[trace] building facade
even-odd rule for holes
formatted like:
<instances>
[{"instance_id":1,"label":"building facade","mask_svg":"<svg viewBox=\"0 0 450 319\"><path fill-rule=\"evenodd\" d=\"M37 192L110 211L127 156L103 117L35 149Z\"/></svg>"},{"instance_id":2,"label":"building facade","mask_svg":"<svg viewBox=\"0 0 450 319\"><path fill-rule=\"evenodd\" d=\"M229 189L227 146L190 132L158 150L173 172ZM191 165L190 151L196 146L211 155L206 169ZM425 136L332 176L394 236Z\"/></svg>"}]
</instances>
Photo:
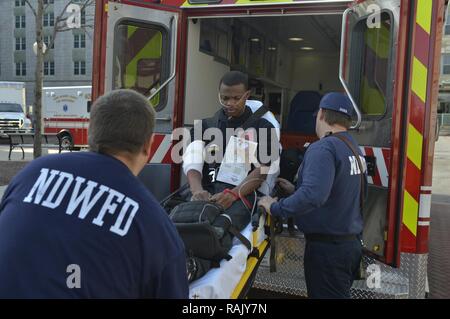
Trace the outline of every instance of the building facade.
<instances>
[{"instance_id":1,"label":"building facade","mask_svg":"<svg viewBox=\"0 0 450 319\"><path fill-rule=\"evenodd\" d=\"M446 21L443 32L442 47L441 73L440 84L440 89L438 111L440 113L450 113L450 21L447 9Z\"/></svg>"},{"instance_id":2,"label":"building facade","mask_svg":"<svg viewBox=\"0 0 450 319\"><path fill-rule=\"evenodd\" d=\"M36 56L33 50L33 45L36 41L35 24L35 16L24 0L0 0L0 81L26 82L27 105L34 105L35 71ZM82 28L57 33L55 39L53 48L49 48L44 58L44 87L57 86L70 86L91 85L92 65L92 56L94 16L95 9L93 5L87 7L82 14ZM55 21L61 14L69 1L82 6L87 0L43 0L45 8L43 20L43 28L44 42L48 46L51 42ZM37 0L30 0L31 5L36 6Z\"/></svg>"}]
</instances>

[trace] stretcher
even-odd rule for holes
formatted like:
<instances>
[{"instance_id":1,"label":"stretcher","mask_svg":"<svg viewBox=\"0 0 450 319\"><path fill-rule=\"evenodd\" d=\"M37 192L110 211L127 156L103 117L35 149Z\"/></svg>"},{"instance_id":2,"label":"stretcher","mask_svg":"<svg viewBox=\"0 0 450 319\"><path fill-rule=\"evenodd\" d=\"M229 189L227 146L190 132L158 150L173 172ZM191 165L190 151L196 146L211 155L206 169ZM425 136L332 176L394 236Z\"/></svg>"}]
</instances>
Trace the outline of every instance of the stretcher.
<instances>
[{"instance_id":1,"label":"stretcher","mask_svg":"<svg viewBox=\"0 0 450 319\"><path fill-rule=\"evenodd\" d=\"M249 223L245 229L241 232L252 244L252 249L250 252L245 245L236 238L233 239L233 245L229 252L232 257L230 260L221 260L220 267L209 270L207 274L190 284L189 291L189 297L192 299L233 299L242 298L246 296L250 288L259 265L269 245L269 240L265 230L266 216L261 216L258 227L254 232L252 223Z\"/></svg>"},{"instance_id":2,"label":"stretcher","mask_svg":"<svg viewBox=\"0 0 450 319\"><path fill-rule=\"evenodd\" d=\"M202 277L190 283L189 288L189 298L194 299L235 299L244 298L248 293L251 287L258 268L269 246L268 226L271 218L264 212L259 218L259 223L251 222L242 230L241 234L249 240L252 245L251 251L237 238L233 238L233 244L228 254L232 257L229 261L224 259L220 262L220 267L212 268ZM183 187L160 202L164 208L168 202L178 194L182 192L185 188Z\"/></svg>"}]
</instances>

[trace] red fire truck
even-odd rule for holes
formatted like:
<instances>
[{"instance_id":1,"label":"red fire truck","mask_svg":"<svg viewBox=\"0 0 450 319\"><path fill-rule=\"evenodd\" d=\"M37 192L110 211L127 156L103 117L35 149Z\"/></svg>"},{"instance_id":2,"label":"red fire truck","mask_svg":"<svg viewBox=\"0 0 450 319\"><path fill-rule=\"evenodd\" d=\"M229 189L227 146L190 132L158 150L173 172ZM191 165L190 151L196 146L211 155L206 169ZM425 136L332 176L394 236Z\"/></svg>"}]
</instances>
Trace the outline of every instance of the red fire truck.
<instances>
[{"instance_id":1,"label":"red fire truck","mask_svg":"<svg viewBox=\"0 0 450 319\"><path fill-rule=\"evenodd\" d=\"M140 177L158 198L162 198L179 187L184 181L180 166L171 162L171 133L174 128L191 126L194 120L212 115L218 108L217 91L220 78L227 70L242 70L250 75L253 96L264 101L281 122L281 142L284 149L294 147L303 148L304 144L316 140L312 127L312 115L321 96L329 91L346 91L352 98L357 115L352 133L362 147L368 163L370 188L364 215L365 221L364 238L366 249L365 264L379 270L380 285L369 285L367 279L356 282L353 288L354 297L373 297L412 298L423 297L426 291L432 172L442 31L445 15L446 1L416 0L292 0L98 0L96 10L93 73L93 99L113 89L129 88L145 94L157 111L155 140L150 161ZM277 257L282 266L274 274L261 265L258 270L252 287L265 291L301 295L307 293L302 272L302 239L286 240Z\"/></svg>"}]
</instances>

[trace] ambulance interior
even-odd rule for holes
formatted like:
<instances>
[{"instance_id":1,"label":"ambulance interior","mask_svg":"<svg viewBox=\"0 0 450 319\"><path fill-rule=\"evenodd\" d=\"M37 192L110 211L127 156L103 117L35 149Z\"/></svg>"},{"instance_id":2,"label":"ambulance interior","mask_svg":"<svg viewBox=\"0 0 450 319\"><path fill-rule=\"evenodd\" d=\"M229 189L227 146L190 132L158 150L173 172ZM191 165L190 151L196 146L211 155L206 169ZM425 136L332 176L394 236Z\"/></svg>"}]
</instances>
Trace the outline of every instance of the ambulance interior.
<instances>
[{"instance_id":1,"label":"ambulance interior","mask_svg":"<svg viewBox=\"0 0 450 319\"><path fill-rule=\"evenodd\" d=\"M263 102L275 115L281 125L281 141L283 149L294 148L303 149L304 143L316 141L314 113L317 109L322 96L331 91L345 91L339 79L340 50L342 15L329 15L268 16L264 17L208 18L192 18L188 20L188 39L185 90L184 126L191 126L195 120L211 116L221 107L218 100L218 88L220 79L224 73L230 70L239 70L249 74L252 97ZM360 145L365 145L390 148L390 142L392 109L389 105L389 91L387 71L392 54L391 47L392 34L390 17L382 15L382 29L368 30L364 23L360 23L362 30L359 40L362 47L356 50L356 54L365 54L361 69L356 72L361 75L357 89L350 87L351 92L360 90L360 102L363 114L363 121L360 129L351 132ZM375 255L383 256L385 250L388 192L388 188L369 184L369 191L364 211L365 226L364 239L369 250ZM375 89L370 88L371 83L375 83ZM376 53L370 55L371 48ZM370 84L366 86L366 78Z\"/></svg>"},{"instance_id":2,"label":"ambulance interior","mask_svg":"<svg viewBox=\"0 0 450 319\"><path fill-rule=\"evenodd\" d=\"M331 91L345 91L339 79L340 51L342 14L305 15L287 15L187 18L187 47L180 48L186 60L184 86L183 127L191 127L195 120L210 117L221 108L218 98L219 81L228 70L239 70L249 74L252 98L263 102L274 114L281 124L281 142L283 149L304 149L305 143L316 141L314 114L323 95ZM391 146L392 108L392 77L394 68L391 64L396 52L393 43L394 26L391 16L382 12L380 28L369 28L364 20L356 20L347 44L347 56L344 73L352 93L363 114L361 126L351 132L361 146L365 146L380 153L383 147L388 154ZM131 88L148 95L162 83L170 80L169 59L162 59L162 53L170 52L167 29L143 27L139 23L131 21L117 28L113 78L113 88ZM388 223L388 176L384 174L385 182L381 185L369 181L369 190L364 210L364 240L369 251L383 259L387 241L387 225L395 227L394 223ZM151 100L158 113L157 130L166 134L172 131L172 112L177 112L173 95L165 94L163 89L162 94L155 95ZM158 174L143 175L142 179L151 181L153 177L163 172L168 177L171 171L171 165L159 164L157 166L147 165ZM382 156L376 155L371 160L386 166ZM180 171L181 185L186 184L186 176ZM164 153L156 154L163 159ZM296 170L289 174L295 177Z\"/></svg>"},{"instance_id":3,"label":"ambulance interior","mask_svg":"<svg viewBox=\"0 0 450 319\"><path fill-rule=\"evenodd\" d=\"M266 17L189 19L188 31L187 66L184 117L185 125L192 125L194 120L213 115L220 107L218 100L218 86L221 76L229 70L239 70L249 74L252 99L260 100L272 111L280 123L282 129L283 147L297 146L301 148L305 142L312 142L315 138L315 120L313 116L322 95L330 91L343 91L338 77L341 24L342 15L318 15L316 16L280 16ZM292 144L291 134L303 137Z\"/></svg>"}]
</instances>

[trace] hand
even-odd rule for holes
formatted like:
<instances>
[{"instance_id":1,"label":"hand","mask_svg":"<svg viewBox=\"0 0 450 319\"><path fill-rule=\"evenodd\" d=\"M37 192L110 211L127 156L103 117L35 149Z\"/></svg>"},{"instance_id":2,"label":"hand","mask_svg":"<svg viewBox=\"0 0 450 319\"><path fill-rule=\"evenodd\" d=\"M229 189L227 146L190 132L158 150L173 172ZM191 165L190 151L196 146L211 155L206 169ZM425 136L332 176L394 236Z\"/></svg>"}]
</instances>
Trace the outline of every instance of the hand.
<instances>
[{"instance_id":1,"label":"hand","mask_svg":"<svg viewBox=\"0 0 450 319\"><path fill-rule=\"evenodd\" d=\"M277 183L282 190L289 195L293 194L295 191L295 185L294 185L290 182L287 180L283 178L277 178Z\"/></svg>"},{"instance_id":2,"label":"hand","mask_svg":"<svg viewBox=\"0 0 450 319\"><path fill-rule=\"evenodd\" d=\"M232 194L228 193L224 193L222 192L216 194L211 197L211 201L216 203L222 206L225 210L229 208L233 204L236 199L235 198Z\"/></svg>"},{"instance_id":3,"label":"hand","mask_svg":"<svg viewBox=\"0 0 450 319\"><path fill-rule=\"evenodd\" d=\"M271 205L276 202L277 202L278 198L273 198L269 196L263 196L258 202L258 206L259 206L263 207L266 211L267 213L271 214L270 209Z\"/></svg>"},{"instance_id":4,"label":"hand","mask_svg":"<svg viewBox=\"0 0 450 319\"><path fill-rule=\"evenodd\" d=\"M191 201L208 201L211 199L211 195L208 191L204 190L200 190L192 193Z\"/></svg>"}]
</instances>

